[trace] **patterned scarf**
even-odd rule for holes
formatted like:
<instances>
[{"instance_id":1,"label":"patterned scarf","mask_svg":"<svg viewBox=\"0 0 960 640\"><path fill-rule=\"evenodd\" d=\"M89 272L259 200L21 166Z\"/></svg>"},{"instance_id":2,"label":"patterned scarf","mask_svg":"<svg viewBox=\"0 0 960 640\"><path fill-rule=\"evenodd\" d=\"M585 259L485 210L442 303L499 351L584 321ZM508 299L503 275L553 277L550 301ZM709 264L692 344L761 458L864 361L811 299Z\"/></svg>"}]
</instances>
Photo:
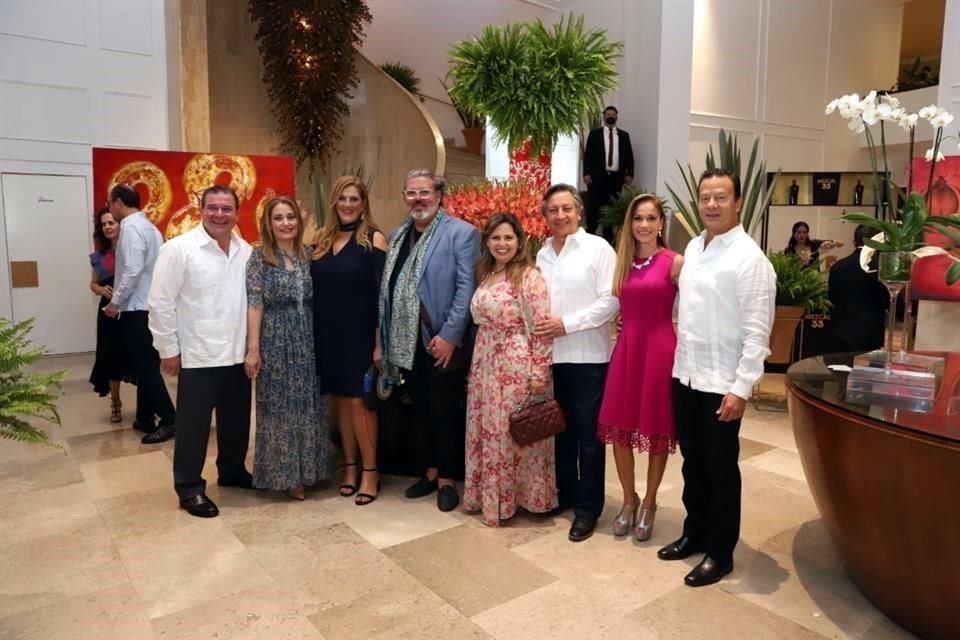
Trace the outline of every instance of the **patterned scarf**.
<instances>
[{"instance_id":1,"label":"patterned scarf","mask_svg":"<svg viewBox=\"0 0 960 640\"><path fill-rule=\"evenodd\" d=\"M413 219L407 218L387 250L379 300L379 312L381 332L381 346L384 362L384 376L388 384L397 384L400 378L399 368L412 370L419 332L420 320L420 302L417 291L423 271L424 259L435 231L445 212L441 208L410 252L397 277L391 301L390 285L402 244L409 241Z\"/></svg>"}]
</instances>

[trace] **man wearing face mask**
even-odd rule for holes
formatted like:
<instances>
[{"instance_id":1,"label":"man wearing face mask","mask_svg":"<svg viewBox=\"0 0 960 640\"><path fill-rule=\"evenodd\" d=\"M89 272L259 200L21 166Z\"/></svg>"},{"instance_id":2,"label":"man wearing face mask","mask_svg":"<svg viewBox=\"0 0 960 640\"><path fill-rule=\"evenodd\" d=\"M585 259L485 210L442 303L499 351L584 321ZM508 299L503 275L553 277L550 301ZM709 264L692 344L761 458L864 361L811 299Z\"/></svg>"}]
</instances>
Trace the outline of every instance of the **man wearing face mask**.
<instances>
[{"instance_id":1,"label":"man wearing face mask","mask_svg":"<svg viewBox=\"0 0 960 640\"><path fill-rule=\"evenodd\" d=\"M632 185L634 173L634 156L628 133L617 127L618 112L615 106L607 106L603 114L604 122L603 126L590 132L585 146L583 162L583 176L589 195L586 224L589 232L596 233L600 217L600 208L618 196L625 185ZM612 229L604 229L603 236L612 241Z\"/></svg>"},{"instance_id":2,"label":"man wearing face mask","mask_svg":"<svg viewBox=\"0 0 960 640\"><path fill-rule=\"evenodd\" d=\"M397 384L401 376L411 382L417 420L411 437L424 475L405 491L409 499L422 498L438 490L437 504L440 511L451 511L460 503L454 479L462 474L465 451L465 382L472 345L470 305L476 285L474 271L480 252L479 232L472 225L446 214L441 205L445 187L444 180L427 169L414 169L407 174L402 193L409 217L391 234L386 254L379 301L379 322L382 359L374 363L382 370L386 384Z\"/></svg>"}]
</instances>

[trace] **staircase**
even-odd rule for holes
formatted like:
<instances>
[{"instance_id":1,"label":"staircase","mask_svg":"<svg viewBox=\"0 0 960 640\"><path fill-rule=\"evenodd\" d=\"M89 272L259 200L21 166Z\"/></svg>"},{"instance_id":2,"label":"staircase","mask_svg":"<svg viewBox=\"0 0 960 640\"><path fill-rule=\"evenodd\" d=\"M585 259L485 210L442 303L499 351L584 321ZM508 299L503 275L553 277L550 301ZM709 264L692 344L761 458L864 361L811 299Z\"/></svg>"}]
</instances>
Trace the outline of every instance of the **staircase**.
<instances>
[{"instance_id":1,"label":"staircase","mask_svg":"<svg viewBox=\"0 0 960 640\"><path fill-rule=\"evenodd\" d=\"M446 161L445 178L448 185L454 185L476 180L483 180L485 176L485 160L484 156L466 152L463 148L459 148L447 143L445 147L446 151Z\"/></svg>"}]
</instances>

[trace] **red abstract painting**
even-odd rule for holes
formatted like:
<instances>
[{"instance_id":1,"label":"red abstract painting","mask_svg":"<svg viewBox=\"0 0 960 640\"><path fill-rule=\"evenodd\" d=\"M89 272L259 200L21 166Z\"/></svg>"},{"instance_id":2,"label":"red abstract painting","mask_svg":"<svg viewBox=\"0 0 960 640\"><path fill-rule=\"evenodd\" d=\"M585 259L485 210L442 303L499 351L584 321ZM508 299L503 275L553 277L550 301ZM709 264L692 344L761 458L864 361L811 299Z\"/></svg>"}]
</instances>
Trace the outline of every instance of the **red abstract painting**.
<instances>
[{"instance_id":1,"label":"red abstract painting","mask_svg":"<svg viewBox=\"0 0 960 640\"><path fill-rule=\"evenodd\" d=\"M932 215L945 216L960 213L960 156L950 156L936 164L932 182L930 178L930 163L923 158L914 158L911 167L913 174L913 190L926 196L929 189L929 208ZM951 263L950 257L941 255L921 259L915 263L911 282L911 297L916 300L960 301L960 282L948 287L945 282L945 274ZM927 244L947 247L951 241L941 234L934 232L927 232L926 239Z\"/></svg>"},{"instance_id":2,"label":"red abstract painting","mask_svg":"<svg viewBox=\"0 0 960 640\"><path fill-rule=\"evenodd\" d=\"M238 231L248 241L258 240L258 222L268 201L275 196L295 195L295 172L293 158L284 156L241 155L105 148L94 147L93 154L94 210L103 207L111 188L118 183L130 184L141 196L142 209L167 240L195 227L200 221L199 197L203 190L214 185L230 186L238 195L240 202Z\"/></svg>"}]
</instances>

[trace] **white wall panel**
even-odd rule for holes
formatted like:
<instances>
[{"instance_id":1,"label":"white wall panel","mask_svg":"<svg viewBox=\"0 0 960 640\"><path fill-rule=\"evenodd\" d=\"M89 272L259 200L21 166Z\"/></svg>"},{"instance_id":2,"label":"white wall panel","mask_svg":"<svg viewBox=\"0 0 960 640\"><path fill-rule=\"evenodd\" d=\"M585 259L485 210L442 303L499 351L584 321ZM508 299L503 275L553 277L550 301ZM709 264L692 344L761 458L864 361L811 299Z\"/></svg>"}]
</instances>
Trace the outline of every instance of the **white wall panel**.
<instances>
[{"instance_id":1,"label":"white wall panel","mask_svg":"<svg viewBox=\"0 0 960 640\"><path fill-rule=\"evenodd\" d=\"M103 118L110 125L105 130L104 144L114 146L123 146L149 148L156 148L158 144L158 130L151 125L155 120L156 101L149 95L106 91L103 95Z\"/></svg>"},{"instance_id":2,"label":"white wall panel","mask_svg":"<svg viewBox=\"0 0 960 640\"><path fill-rule=\"evenodd\" d=\"M86 88L50 85L0 79L0 137L40 141L60 141L74 143L87 143L91 142L90 129L91 117L87 92Z\"/></svg>"},{"instance_id":3,"label":"white wall panel","mask_svg":"<svg viewBox=\"0 0 960 640\"><path fill-rule=\"evenodd\" d=\"M763 98L765 106L764 122L823 130L825 123L824 105L829 101L826 95L826 83L830 38L830 0L771 0L767 26L767 52L766 81L763 85Z\"/></svg>"},{"instance_id":4,"label":"white wall panel","mask_svg":"<svg viewBox=\"0 0 960 640\"><path fill-rule=\"evenodd\" d=\"M766 162L768 170L774 171L778 168L785 172L794 172L818 170L823 166L823 151L824 145L823 140L769 133L765 133L762 138L763 158ZM748 153L749 149L745 149L744 154Z\"/></svg>"},{"instance_id":5,"label":"white wall panel","mask_svg":"<svg viewBox=\"0 0 960 640\"><path fill-rule=\"evenodd\" d=\"M694 16L694 34L691 111L695 114L710 115L752 121L757 120L757 97L761 43L762 0L696 1Z\"/></svg>"},{"instance_id":6,"label":"white wall panel","mask_svg":"<svg viewBox=\"0 0 960 640\"><path fill-rule=\"evenodd\" d=\"M115 51L148 56L153 54L152 35L153 31L152 18L149 3L142 0L100 0L98 7L98 17L100 36L100 48Z\"/></svg>"},{"instance_id":7,"label":"white wall panel","mask_svg":"<svg viewBox=\"0 0 960 640\"><path fill-rule=\"evenodd\" d=\"M719 154L718 141L719 133L722 127L727 134L737 135L739 144L743 149L748 150L752 147L756 134L751 131L744 129L737 130L727 126L696 124L691 124L689 141L690 163L696 173L705 169L704 159L711 145L715 156Z\"/></svg>"},{"instance_id":8,"label":"white wall panel","mask_svg":"<svg viewBox=\"0 0 960 640\"><path fill-rule=\"evenodd\" d=\"M93 3L80 1L31 0L3 0L0 4L0 33L29 38L41 39L59 43L83 46L87 43L84 28L86 10L93 7Z\"/></svg>"}]
</instances>

